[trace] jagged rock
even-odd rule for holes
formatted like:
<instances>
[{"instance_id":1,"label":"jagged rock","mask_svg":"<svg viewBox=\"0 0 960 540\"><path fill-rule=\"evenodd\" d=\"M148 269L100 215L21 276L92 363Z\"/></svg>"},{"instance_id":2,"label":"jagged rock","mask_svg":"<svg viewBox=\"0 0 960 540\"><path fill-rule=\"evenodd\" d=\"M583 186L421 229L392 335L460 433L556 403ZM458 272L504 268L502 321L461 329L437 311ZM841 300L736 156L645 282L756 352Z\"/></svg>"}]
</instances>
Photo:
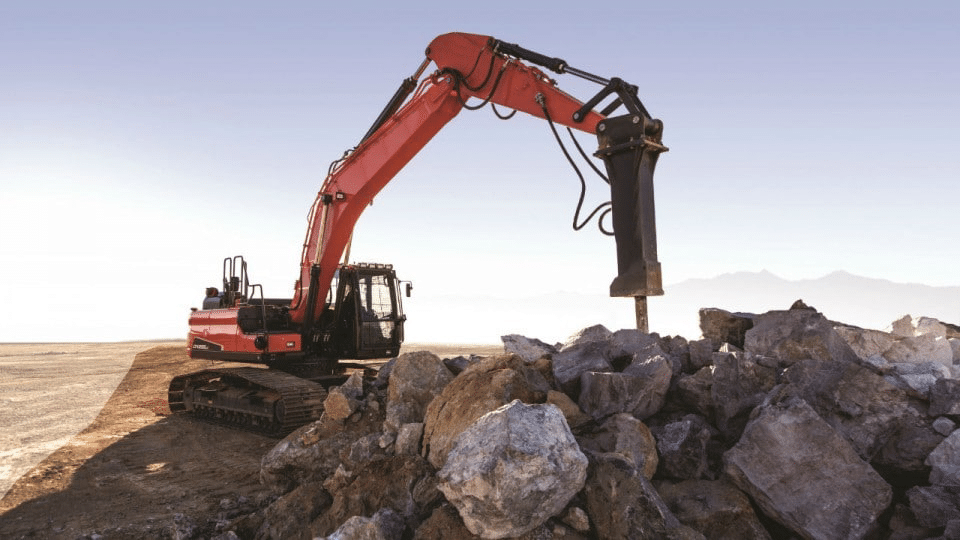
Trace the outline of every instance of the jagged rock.
<instances>
[{"instance_id":1,"label":"jagged rock","mask_svg":"<svg viewBox=\"0 0 960 540\"><path fill-rule=\"evenodd\" d=\"M608 329L602 325L595 325L590 327L585 328L570 336L560 348L561 352L565 350L585 343L597 341L607 341L612 337L613 333Z\"/></svg>"},{"instance_id":2,"label":"jagged rock","mask_svg":"<svg viewBox=\"0 0 960 540\"><path fill-rule=\"evenodd\" d=\"M953 365L953 350L946 338L928 334L924 334L913 337L904 338L895 342L882 356L891 363L907 363L936 362L949 367Z\"/></svg>"},{"instance_id":3,"label":"jagged rock","mask_svg":"<svg viewBox=\"0 0 960 540\"><path fill-rule=\"evenodd\" d=\"M849 326L835 326L835 330L861 359L865 360L874 356L881 356L892 346L895 341L895 337L891 334L876 330L863 329Z\"/></svg>"},{"instance_id":4,"label":"jagged rock","mask_svg":"<svg viewBox=\"0 0 960 540\"><path fill-rule=\"evenodd\" d=\"M362 378L361 381L361 388L359 394L354 387L334 387L329 390L326 398L323 404L323 414L326 418L337 422L342 423L360 408L362 403L359 398L362 396ZM355 376L359 377L360 373L354 373L351 378Z\"/></svg>"},{"instance_id":5,"label":"jagged rock","mask_svg":"<svg viewBox=\"0 0 960 540\"><path fill-rule=\"evenodd\" d=\"M960 487L960 430L957 430L943 440L927 457L926 462L931 468L929 480L931 484L945 486Z\"/></svg>"},{"instance_id":6,"label":"jagged rock","mask_svg":"<svg viewBox=\"0 0 960 540\"><path fill-rule=\"evenodd\" d=\"M929 395L930 404L929 411L929 416L940 416L944 415L960 417L960 380L952 379L940 379L931 387Z\"/></svg>"},{"instance_id":7,"label":"jagged rock","mask_svg":"<svg viewBox=\"0 0 960 540\"><path fill-rule=\"evenodd\" d=\"M613 367L607 357L608 347L606 341L595 340L575 343L568 347L566 346L552 358L553 374L556 381L568 394L575 394L578 389L577 385L582 374L589 371L598 372L613 372Z\"/></svg>"},{"instance_id":8,"label":"jagged rock","mask_svg":"<svg viewBox=\"0 0 960 540\"><path fill-rule=\"evenodd\" d=\"M395 444L395 453L399 455L419 455L420 447L420 443L422 439L424 427L424 423L408 423L402 425L399 430Z\"/></svg>"},{"instance_id":9,"label":"jagged rock","mask_svg":"<svg viewBox=\"0 0 960 540\"><path fill-rule=\"evenodd\" d=\"M946 417L941 416L935 419L932 424L932 428L938 433L945 436L949 435L957 428L957 424Z\"/></svg>"},{"instance_id":10,"label":"jagged rock","mask_svg":"<svg viewBox=\"0 0 960 540\"><path fill-rule=\"evenodd\" d=\"M896 387L868 368L850 362L823 362L816 360L804 360L796 363L785 371L782 378L789 383L789 390L803 398L828 423L850 442L861 457L869 461L890 441L900 436L899 426L922 423L924 416L911 403L906 391Z\"/></svg>"},{"instance_id":11,"label":"jagged rock","mask_svg":"<svg viewBox=\"0 0 960 540\"><path fill-rule=\"evenodd\" d=\"M944 437L936 432L928 422L923 419L915 417L911 419L905 419L892 429L896 431L870 462L875 466L894 471L906 473L924 473L928 468L925 462L928 455L943 441Z\"/></svg>"},{"instance_id":12,"label":"jagged rock","mask_svg":"<svg viewBox=\"0 0 960 540\"><path fill-rule=\"evenodd\" d=\"M887 525L890 530L890 535L889 540L924 540L936 536L934 529L922 526L918 521L909 507L896 502Z\"/></svg>"},{"instance_id":13,"label":"jagged rock","mask_svg":"<svg viewBox=\"0 0 960 540\"><path fill-rule=\"evenodd\" d=\"M547 394L546 402L559 408L563 414L569 426L574 429L593 420L592 418L583 412L577 404L565 393L554 390L549 390Z\"/></svg>"},{"instance_id":14,"label":"jagged rock","mask_svg":"<svg viewBox=\"0 0 960 540\"><path fill-rule=\"evenodd\" d=\"M333 434L323 433L320 421L301 427L282 440L261 459L260 482L278 493L284 493L301 484L317 480L321 480L335 471L342 461L341 453L346 453L359 435L351 432L342 432Z\"/></svg>"},{"instance_id":15,"label":"jagged rock","mask_svg":"<svg viewBox=\"0 0 960 540\"><path fill-rule=\"evenodd\" d=\"M710 470L710 455L713 449L711 439L718 434L702 417L695 415L687 415L681 420L669 423L655 430L656 448L659 454L659 464L658 475L679 479L713 479Z\"/></svg>"},{"instance_id":16,"label":"jagged rock","mask_svg":"<svg viewBox=\"0 0 960 540\"><path fill-rule=\"evenodd\" d=\"M318 483L308 483L300 486L278 499L265 509L264 518L256 536L257 540L285 540L290 538L301 537L309 534L309 523L331 504L332 498Z\"/></svg>"},{"instance_id":17,"label":"jagged rock","mask_svg":"<svg viewBox=\"0 0 960 540\"><path fill-rule=\"evenodd\" d=\"M504 350L506 354L515 354L521 357L526 363L531 363L544 356L553 354L557 352L557 347L546 343L538 339L530 338L516 334L511 334L500 337L504 345Z\"/></svg>"},{"instance_id":18,"label":"jagged rock","mask_svg":"<svg viewBox=\"0 0 960 540\"><path fill-rule=\"evenodd\" d=\"M657 442L650 430L644 423L629 414L622 413L611 416L601 425L594 430L580 435L577 440L582 450L597 453L616 453L627 459L637 467L647 479L652 479L658 468Z\"/></svg>"},{"instance_id":19,"label":"jagged rock","mask_svg":"<svg viewBox=\"0 0 960 540\"><path fill-rule=\"evenodd\" d=\"M588 477L584 489L587 511L599 539L650 539L693 538L700 535L695 535L679 522L641 471L629 460L618 454L595 454L591 456Z\"/></svg>"},{"instance_id":20,"label":"jagged rock","mask_svg":"<svg viewBox=\"0 0 960 540\"><path fill-rule=\"evenodd\" d=\"M469 357L459 356L452 358L444 358L443 363L454 376L458 375L468 368L470 366L482 360L485 357L474 355L470 355Z\"/></svg>"},{"instance_id":21,"label":"jagged rock","mask_svg":"<svg viewBox=\"0 0 960 540\"><path fill-rule=\"evenodd\" d=\"M612 414L628 412L640 419L644 419L658 412L665 402L672 374L672 368L666 359L659 356L644 363L633 364L622 373L585 372L581 377L581 389L578 403L583 411L598 421Z\"/></svg>"},{"instance_id":22,"label":"jagged rock","mask_svg":"<svg viewBox=\"0 0 960 540\"><path fill-rule=\"evenodd\" d=\"M528 405L514 401L482 417L459 435L443 467L438 473L439 489L456 508L470 531L485 538L504 538L518 536L530 531L561 511L575 494L583 487L587 468L587 459L580 450L560 410L551 405Z\"/></svg>"},{"instance_id":23,"label":"jagged rock","mask_svg":"<svg viewBox=\"0 0 960 540\"><path fill-rule=\"evenodd\" d=\"M713 354L714 350L712 341L708 339L702 339L689 342L688 349L688 355L689 363L683 366L683 373L694 373L703 368L712 364Z\"/></svg>"},{"instance_id":24,"label":"jagged rock","mask_svg":"<svg viewBox=\"0 0 960 540\"><path fill-rule=\"evenodd\" d=\"M481 416L517 399L527 403L542 403L550 389L540 373L529 366L519 357L512 355L505 355L486 359L471 367L459 375L430 403L425 414L422 453L437 468L443 467L447 455L459 434Z\"/></svg>"},{"instance_id":25,"label":"jagged rock","mask_svg":"<svg viewBox=\"0 0 960 540\"><path fill-rule=\"evenodd\" d=\"M892 489L855 451L852 446L831 427L802 399L791 397L782 402L760 405L736 446L724 454L724 472L738 487L749 495L766 514L806 538L862 538L874 531L877 519L892 501Z\"/></svg>"},{"instance_id":26,"label":"jagged rock","mask_svg":"<svg viewBox=\"0 0 960 540\"><path fill-rule=\"evenodd\" d=\"M933 362L915 363L901 363L891 364L888 374L885 378L890 383L904 390L910 395L928 401L930 391L934 384L941 378L949 378L951 374L950 370L942 364Z\"/></svg>"},{"instance_id":27,"label":"jagged rock","mask_svg":"<svg viewBox=\"0 0 960 540\"><path fill-rule=\"evenodd\" d=\"M363 464L362 473L355 476L352 481L332 493L333 503L310 524L311 533L317 536L330 535L342 524L354 516L370 517L385 507L399 514L408 529L413 531L443 497L437 489L433 468L419 456L402 455L376 459Z\"/></svg>"},{"instance_id":28,"label":"jagged rock","mask_svg":"<svg viewBox=\"0 0 960 540\"><path fill-rule=\"evenodd\" d=\"M953 364L955 365L960 364L960 338L946 338L951 347L953 354Z\"/></svg>"},{"instance_id":29,"label":"jagged rock","mask_svg":"<svg viewBox=\"0 0 960 540\"><path fill-rule=\"evenodd\" d=\"M712 391L714 366L710 365L702 368L692 375L681 375L677 382L675 391L679 401L684 404L686 408L710 420L715 417L715 408Z\"/></svg>"},{"instance_id":30,"label":"jagged rock","mask_svg":"<svg viewBox=\"0 0 960 540\"><path fill-rule=\"evenodd\" d=\"M383 433L370 433L353 441L345 455L341 453L342 462L349 467L353 467L378 457L383 457L385 454L385 446L381 445L381 441L384 435Z\"/></svg>"},{"instance_id":31,"label":"jagged rock","mask_svg":"<svg viewBox=\"0 0 960 540\"><path fill-rule=\"evenodd\" d=\"M691 479L676 483L664 482L657 485L657 490L670 510L680 522L700 532L708 539L753 540L768 540L772 537L760 522L751 505L749 498L732 484L725 480L712 481Z\"/></svg>"},{"instance_id":32,"label":"jagged rock","mask_svg":"<svg viewBox=\"0 0 960 540\"><path fill-rule=\"evenodd\" d=\"M454 507L448 504L443 504L434 510L432 514L416 529L413 540L437 540L460 539L466 540L480 538L469 531L463 523Z\"/></svg>"},{"instance_id":33,"label":"jagged rock","mask_svg":"<svg viewBox=\"0 0 960 540\"><path fill-rule=\"evenodd\" d=\"M714 354L713 361L714 368L711 392L715 415L715 424L730 442L737 439L745 426L750 412L763 401L764 396L776 385L776 371L772 368L762 366L755 363L751 354L745 353L725 353L719 352Z\"/></svg>"},{"instance_id":34,"label":"jagged rock","mask_svg":"<svg viewBox=\"0 0 960 540\"><path fill-rule=\"evenodd\" d=\"M666 354L660 346L660 342L655 334L646 333L636 329L623 329L615 332L605 341L607 348L605 355L612 362L617 363L617 359L624 366L638 359L644 360L656 356L665 356Z\"/></svg>"},{"instance_id":35,"label":"jagged rock","mask_svg":"<svg viewBox=\"0 0 960 540\"><path fill-rule=\"evenodd\" d=\"M438 357L432 353L424 351L404 354L398 357L390 375L386 412L385 429L395 433L402 424L423 421L425 411L429 403L453 380L454 376Z\"/></svg>"},{"instance_id":36,"label":"jagged rock","mask_svg":"<svg viewBox=\"0 0 960 540\"><path fill-rule=\"evenodd\" d=\"M740 348L744 347L746 332L754 326L753 314L733 313L717 308L701 308L699 312L700 327L703 338L711 340L718 344L729 343Z\"/></svg>"},{"instance_id":37,"label":"jagged rock","mask_svg":"<svg viewBox=\"0 0 960 540\"><path fill-rule=\"evenodd\" d=\"M192 517L179 513L175 513L173 517L173 522L170 528L170 537L174 540L189 540L195 538L198 532L198 527L195 521Z\"/></svg>"},{"instance_id":38,"label":"jagged rock","mask_svg":"<svg viewBox=\"0 0 960 540\"><path fill-rule=\"evenodd\" d=\"M910 503L910 508L919 523L926 527L934 528L945 527L948 522L960 519L960 487L936 486L916 486L906 490L906 495Z\"/></svg>"},{"instance_id":39,"label":"jagged rock","mask_svg":"<svg viewBox=\"0 0 960 540\"><path fill-rule=\"evenodd\" d=\"M945 325L935 318L927 317L919 317L915 326L915 335L931 335L938 337L947 338L947 329Z\"/></svg>"},{"instance_id":40,"label":"jagged rock","mask_svg":"<svg viewBox=\"0 0 960 540\"><path fill-rule=\"evenodd\" d=\"M824 362L856 362L860 359L847 343L834 329L834 325L821 314L810 310L791 310L787 311L772 311L754 317L752 328L745 333L744 350L753 354L778 358L786 366L801 360L812 359Z\"/></svg>"},{"instance_id":41,"label":"jagged rock","mask_svg":"<svg viewBox=\"0 0 960 540\"><path fill-rule=\"evenodd\" d=\"M905 315L891 324L891 334L898 338L907 338L915 336L915 328L912 321L912 317L909 315Z\"/></svg>"},{"instance_id":42,"label":"jagged rock","mask_svg":"<svg viewBox=\"0 0 960 540\"><path fill-rule=\"evenodd\" d=\"M354 516L350 518L333 533L326 537L325 540L400 540L403 534L405 526L403 518L389 508L383 508L376 512L372 517Z\"/></svg>"}]
</instances>

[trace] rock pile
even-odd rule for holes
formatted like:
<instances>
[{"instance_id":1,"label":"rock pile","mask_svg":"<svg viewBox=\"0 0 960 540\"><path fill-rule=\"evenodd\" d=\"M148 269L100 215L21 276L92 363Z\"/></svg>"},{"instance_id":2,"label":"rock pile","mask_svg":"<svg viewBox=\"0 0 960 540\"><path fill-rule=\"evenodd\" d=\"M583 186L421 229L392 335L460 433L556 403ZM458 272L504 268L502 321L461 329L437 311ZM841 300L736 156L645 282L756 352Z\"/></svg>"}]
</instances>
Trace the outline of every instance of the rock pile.
<instances>
[{"instance_id":1,"label":"rock pile","mask_svg":"<svg viewBox=\"0 0 960 540\"><path fill-rule=\"evenodd\" d=\"M262 459L261 481L277 494L254 512L218 524L217 538L443 539L472 538L578 539L595 538L757 539L960 538L960 328L929 319L897 321L889 333L831 322L799 301L790 310L753 314L701 309L702 338L696 341L594 326L556 345L517 335L504 336L505 355L442 360L429 352L408 353L390 361L373 381L356 376L330 394L324 417L286 437Z\"/></svg>"}]
</instances>

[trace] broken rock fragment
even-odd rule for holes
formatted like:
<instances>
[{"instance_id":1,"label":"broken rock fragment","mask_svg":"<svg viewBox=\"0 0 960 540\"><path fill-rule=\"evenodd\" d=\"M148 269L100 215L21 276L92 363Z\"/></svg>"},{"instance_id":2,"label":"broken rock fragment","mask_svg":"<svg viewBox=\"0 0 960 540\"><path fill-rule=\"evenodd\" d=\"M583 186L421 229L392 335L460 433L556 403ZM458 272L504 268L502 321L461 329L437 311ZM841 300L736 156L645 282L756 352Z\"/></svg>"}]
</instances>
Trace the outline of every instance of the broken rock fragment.
<instances>
[{"instance_id":1,"label":"broken rock fragment","mask_svg":"<svg viewBox=\"0 0 960 540\"><path fill-rule=\"evenodd\" d=\"M587 458L580 450L560 410L551 405L528 405L516 400L477 420L460 434L443 467L438 473L439 489L457 509L465 525L471 532L484 538L508 538L525 534L561 512L573 496L583 487L586 476Z\"/></svg>"}]
</instances>

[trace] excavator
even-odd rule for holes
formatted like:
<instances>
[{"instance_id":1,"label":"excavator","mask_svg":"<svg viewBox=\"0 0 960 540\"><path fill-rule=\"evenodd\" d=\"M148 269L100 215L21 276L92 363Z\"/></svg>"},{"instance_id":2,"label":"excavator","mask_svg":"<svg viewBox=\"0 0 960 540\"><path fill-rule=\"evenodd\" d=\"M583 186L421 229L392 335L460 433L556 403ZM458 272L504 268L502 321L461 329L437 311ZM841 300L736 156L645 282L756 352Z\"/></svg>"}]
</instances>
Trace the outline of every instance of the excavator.
<instances>
[{"instance_id":1,"label":"excavator","mask_svg":"<svg viewBox=\"0 0 960 540\"><path fill-rule=\"evenodd\" d=\"M216 368L178 376L169 383L168 400L171 412L179 412L272 435L281 435L320 417L328 386L342 380L349 365L341 361L388 358L398 354L404 335L403 292L409 297L411 284L399 281L392 265L350 263L348 253L354 227L361 214L387 183L462 109L477 110L488 104L504 120L519 111L545 120L580 179L582 189L572 225L579 230L595 215L601 231L615 237L619 273L610 285L610 296L634 297L638 329L647 331L647 296L662 295L660 264L657 260L652 177L659 154L668 150L662 143L663 123L650 115L638 97L638 88L619 78L604 78L570 66L566 61L487 36L452 32L437 37L428 45L423 62L404 81L358 144L333 163L309 211L299 273L291 299L264 298L262 285L251 283L243 256L224 258L222 288L209 287L201 309L193 308L189 318L188 351L191 358L256 364L262 367ZM557 125L566 127L581 155L610 187L611 199L580 220L586 186L583 175L558 133ZM560 75L573 75L601 86L598 92L584 102L569 96L541 67ZM597 135L598 147L594 155L604 163L606 175L590 161L571 130ZM603 227L609 213L613 231ZM431 62L436 70L424 75ZM495 108L513 109L508 115Z\"/></svg>"}]
</instances>

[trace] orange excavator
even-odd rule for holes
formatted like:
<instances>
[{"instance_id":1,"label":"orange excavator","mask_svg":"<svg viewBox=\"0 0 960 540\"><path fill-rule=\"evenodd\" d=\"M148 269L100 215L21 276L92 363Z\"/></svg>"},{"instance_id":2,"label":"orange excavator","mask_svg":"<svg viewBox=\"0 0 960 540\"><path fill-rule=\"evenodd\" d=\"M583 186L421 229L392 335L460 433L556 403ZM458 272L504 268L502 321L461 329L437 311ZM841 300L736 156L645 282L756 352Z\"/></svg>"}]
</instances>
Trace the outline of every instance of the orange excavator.
<instances>
[{"instance_id":1,"label":"orange excavator","mask_svg":"<svg viewBox=\"0 0 960 540\"><path fill-rule=\"evenodd\" d=\"M399 354L406 318L400 305L404 287L409 297L411 284L399 281L391 265L341 263L360 214L388 182L462 109L475 110L488 104L504 119L497 105L545 119L585 188L584 178L557 131L557 124L598 136L596 155L604 163L606 175L593 165L574 138L573 143L597 174L610 184L611 199L580 220L583 190L573 219L576 230L596 215L601 231L616 238L618 274L609 287L611 296L634 297L638 328L647 331L646 296L663 294L654 220L653 175L658 156L667 149L661 142L663 123L651 117L637 96L637 87L617 78L606 79L572 67L567 63L488 36L452 32L437 37L429 44L424 61L402 84L358 145L333 163L310 211L299 273L292 299L265 299L261 285L250 284L243 256L224 259L222 289L208 288L202 309L194 308L189 320L188 350L191 357L269 366L213 369L174 377L168 391L170 409L271 434L282 434L320 417L326 385L333 384L348 365L341 360L387 358ZM582 103L559 89L556 82L536 65L556 73L577 76L602 86L594 96ZM603 227L608 213L613 230ZM437 69L424 76L431 62Z\"/></svg>"}]
</instances>

